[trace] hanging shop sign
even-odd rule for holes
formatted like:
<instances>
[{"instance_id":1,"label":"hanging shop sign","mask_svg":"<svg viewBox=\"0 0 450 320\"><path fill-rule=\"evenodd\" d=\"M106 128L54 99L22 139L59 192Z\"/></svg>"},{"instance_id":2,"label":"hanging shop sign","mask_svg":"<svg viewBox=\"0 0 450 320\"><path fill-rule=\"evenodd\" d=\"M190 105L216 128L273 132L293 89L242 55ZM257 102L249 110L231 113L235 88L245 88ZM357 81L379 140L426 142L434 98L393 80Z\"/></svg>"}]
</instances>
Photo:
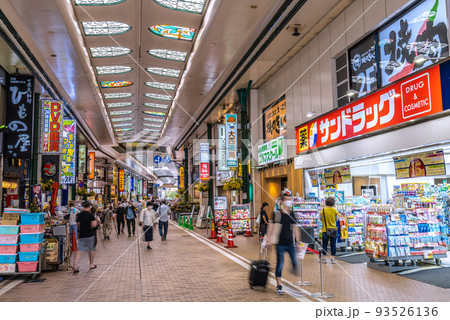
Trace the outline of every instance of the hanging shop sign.
<instances>
[{"instance_id":1,"label":"hanging shop sign","mask_svg":"<svg viewBox=\"0 0 450 320\"><path fill-rule=\"evenodd\" d=\"M106 180L108 183L112 183L114 179L114 166L112 165L108 167L107 170Z\"/></svg>"},{"instance_id":2,"label":"hanging shop sign","mask_svg":"<svg viewBox=\"0 0 450 320\"><path fill-rule=\"evenodd\" d=\"M123 169L119 169L118 178L118 186L119 192L124 192L125 190L125 173Z\"/></svg>"},{"instance_id":3,"label":"hanging shop sign","mask_svg":"<svg viewBox=\"0 0 450 320\"><path fill-rule=\"evenodd\" d=\"M281 136L277 138L267 142L259 146L258 147L258 163L260 166L265 165L286 159L286 151L285 136Z\"/></svg>"},{"instance_id":4,"label":"hanging shop sign","mask_svg":"<svg viewBox=\"0 0 450 320\"><path fill-rule=\"evenodd\" d=\"M349 50L350 62L350 66L349 70L351 83L351 89L356 91L358 98L376 90L377 88L377 66L376 55L375 34L366 38Z\"/></svg>"},{"instance_id":5,"label":"hanging shop sign","mask_svg":"<svg viewBox=\"0 0 450 320\"><path fill-rule=\"evenodd\" d=\"M114 165L112 166L113 170L113 180L112 182L114 186L117 186L118 182L118 170L116 165Z\"/></svg>"},{"instance_id":6,"label":"hanging shop sign","mask_svg":"<svg viewBox=\"0 0 450 320\"><path fill-rule=\"evenodd\" d=\"M227 164L226 161L227 157L226 140L226 126L221 124L219 125L218 126L218 150L217 154L218 160L218 170L220 171L224 171L228 170Z\"/></svg>"},{"instance_id":7,"label":"hanging shop sign","mask_svg":"<svg viewBox=\"0 0 450 320\"><path fill-rule=\"evenodd\" d=\"M79 150L78 167L78 173L81 174L85 174L86 172L86 152L87 150L86 145L81 144L81 145L78 146Z\"/></svg>"},{"instance_id":8,"label":"hanging shop sign","mask_svg":"<svg viewBox=\"0 0 450 320\"><path fill-rule=\"evenodd\" d=\"M30 76L16 75L11 75L9 78L9 85L6 100L6 124L10 131L10 133L6 135L5 141L7 158L31 159L32 153L32 134L34 114L33 99L33 94L34 90L33 83L34 78Z\"/></svg>"},{"instance_id":9,"label":"hanging shop sign","mask_svg":"<svg viewBox=\"0 0 450 320\"><path fill-rule=\"evenodd\" d=\"M63 106L63 101L53 100L41 100L41 117L42 121L41 130L41 135L42 139L41 146L41 153L61 153L62 136Z\"/></svg>"},{"instance_id":10,"label":"hanging shop sign","mask_svg":"<svg viewBox=\"0 0 450 320\"><path fill-rule=\"evenodd\" d=\"M134 187L135 180L134 176L131 176L129 182L130 180L130 187L129 189L132 193L135 189L135 185Z\"/></svg>"},{"instance_id":11,"label":"hanging shop sign","mask_svg":"<svg viewBox=\"0 0 450 320\"><path fill-rule=\"evenodd\" d=\"M231 215L231 219L233 219L231 222L232 228L234 233L241 233L245 232L247 220L248 219L250 218L250 204L240 204L238 205L233 205L230 207Z\"/></svg>"},{"instance_id":12,"label":"hanging shop sign","mask_svg":"<svg viewBox=\"0 0 450 320\"><path fill-rule=\"evenodd\" d=\"M394 161L396 174L396 179L412 178L428 176L435 176L446 175L446 171L445 164L444 154L443 150L437 150L435 151L425 152L413 154L405 156L394 157Z\"/></svg>"},{"instance_id":13,"label":"hanging shop sign","mask_svg":"<svg viewBox=\"0 0 450 320\"><path fill-rule=\"evenodd\" d=\"M325 169L324 171L324 175L327 187L328 186L338 184L347 183L351 183L351 181L350 166L346 165L348 166L343 166Z\"/></svg>"},{"instance_id":14,"label":"hanging shop sign","mask_svg":"<svg viewBox=\"0 0 450 320\"><path fill-rule=\"evenodd\" d=\"M95 180L95 152L89 152L89 179L93 180L94 178Z\"/></svg>"},{"instance_id":15,"label":"hanging shop sign","mask_svg":"<svg viewBox=\"0 0 450 320\"><path fill-rule=\"evenodd\" d=\"M62 168L61 183L64 184L75 184L76 168L75 170L76 160L75 148L76 142L76 120L63 120L63 130L62 159L62 163L61 170Z\"/></svg>"},{"instance_id":16,"label":"hanging shop sign","mask_svg":"<svg viewBox=\"0 0 450 320\"><path fill-rule=\"evenodd\" d=\"M207 143L200 143L200 180L205 181L205 180L209 180L209 174L210 170L209 165L210 165L209 148L209 144Z\"/></svg>"},{"instance_id":17,"label":"hanging shop sign","mask_svg":"<svg viewBox=\"0 0 450 320\"><path fill-rule=\"evenodd\" d=\"M95 169L95 175L96 179L105 181L106 175L106 168L98 166L96 166Z\"/></svg>"},{"instance_id":18,"label":"hanging shop sign","mask_svg":"<svg viewBox=\"0 0 450 320\"><path fill-rule=\"evenodd\" d=\"M184 185L184 167L180 167L179 170L179 188L185 188Z\"/></svg>"},{"instance_id":19,"label":"hanging shop sign","mask_svg":"<svg viewBox=\"0 0 450 320\"><path fill-rule=\"evenodd\" d=\"M264 113L264 123L265 137L266 141L271 140L283 135L287 135L286 116L286 100L284 95L266 107Z\"/></svg>"},{"instance_id":20,"label":"hanging shop sign","mask_svg":"<svg viewBox=\"0 0 450 320\"><path fill-rule=\"evenodd\" d=\"M125 190L125 192L129 193L130 191L130 177L128 174L126 177Z\"/></svg>"},{"instance_id":21,"label":"hanging shop sign","mask_svg":"<svg viewBox=\"0 0 450 320\"><path fill-rule=\"evenodd\" d=\"M404 13L391 23L382 29L379 33L380 60L381 80L382 86L388 85L412 73L429 66L448 56L449 52L447 33L448 27L446 1L432 0L426 0Z\"/></svg>"},{"instance_id":22,"label":"hanging shop sign","mask_svg":"<svg viewBox=\"0 0 450 320\"><path fill-rule=\"evenodd\" d=\"M226 167L238 167L237 141L237 114L227 114L225 118L226 132Z\"/></svg>"},{"instance_id":23,"label":"hanging shop sign","mask_svg":"<svg viewBox=\"0 0 450 320\"><path fill-rule=\"evenodd\" d=\"M60 182L59 181L60 171L60 156L58 155L44 154L43 156L42 154L41 164L42 162L41 171L41 178L44 182L45 181L51 180Z\"/></svg>"},{"instance_id":24,"label":"hanging shop sign","mask_svg":"<svg viewBox=\"0 0 450 320\"><path fill-rule=\"evenodd\" d=\"M344 107L331 112L296 128L297 154L315 148L326 146L352 138L357 137L402 124L406 122L444 111L442 105L440 66L435 66L404 81L394 84Z\"/></svg>"}]
</instances>

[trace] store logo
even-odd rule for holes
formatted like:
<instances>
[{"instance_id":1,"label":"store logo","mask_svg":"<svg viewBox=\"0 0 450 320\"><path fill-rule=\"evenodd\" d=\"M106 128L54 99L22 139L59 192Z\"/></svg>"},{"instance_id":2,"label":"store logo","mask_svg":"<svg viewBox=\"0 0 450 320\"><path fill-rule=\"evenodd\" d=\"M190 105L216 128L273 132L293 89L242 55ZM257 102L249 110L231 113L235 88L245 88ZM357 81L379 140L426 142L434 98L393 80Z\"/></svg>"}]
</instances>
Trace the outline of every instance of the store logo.
<instances>
[{"instance_id":1,"label":"store logo","mask_svg":"<svg viewBox=\"0 0 450 320\"><path fill-rule=\"evenodd\" d=\"M317 131L317 122L313 122L310 128L309 137L309 148L312 148L316 146L318 136Z\"/></svg>"},{"instance_id":2,"label":"store logo","mask_svg":"<svg viewBox=\"0 0 450 320\"><path fill-rule=\"evenodd\" d=\"M426 113L432 110L429 72L405 82L401 84L402 100L402 111L403 119L407 119L421 114Z\"/></svg>"}]
</instances>

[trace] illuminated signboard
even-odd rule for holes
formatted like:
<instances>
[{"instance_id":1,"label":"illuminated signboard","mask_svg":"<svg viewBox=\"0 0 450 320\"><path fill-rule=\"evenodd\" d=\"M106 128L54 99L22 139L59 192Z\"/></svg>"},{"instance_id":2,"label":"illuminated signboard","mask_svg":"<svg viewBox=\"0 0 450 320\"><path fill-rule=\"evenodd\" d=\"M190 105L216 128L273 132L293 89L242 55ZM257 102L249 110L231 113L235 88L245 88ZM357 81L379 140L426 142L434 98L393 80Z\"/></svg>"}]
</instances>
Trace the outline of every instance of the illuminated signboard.
<instances>
[{"instance_id":1,"label":"illuminated signboard","mask_svg":"<svg viewBox=\"0 0 450 320\"><path fill-rule=\"evenodd\" d=\"M42 100L41 102L42 106L41 111L42 124L41 129L41 149L42 153L53 153L53 154L61 152L62 134L61 129L62 129L63 111L63 102L54 100Z\"/></svg>"}]
</instances>

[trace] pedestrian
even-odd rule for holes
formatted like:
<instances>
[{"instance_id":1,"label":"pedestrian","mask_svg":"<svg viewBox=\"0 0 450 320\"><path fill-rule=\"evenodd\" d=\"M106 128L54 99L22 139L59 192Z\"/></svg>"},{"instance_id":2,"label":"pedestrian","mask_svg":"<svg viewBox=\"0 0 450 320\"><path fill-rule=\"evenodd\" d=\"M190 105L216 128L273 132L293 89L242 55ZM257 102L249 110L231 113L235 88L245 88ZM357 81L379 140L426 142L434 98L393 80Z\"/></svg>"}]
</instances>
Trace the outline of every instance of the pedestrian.
<instances>
[{"instance_id":1,"label":"pedestrian","mask_svg":"<svg viewBox=\"0 0 450 320\"><path fill-rule=\"evenodd\" d=\"M126 214L127 226L128 236L131 237L131 230L133 234L133 236L135 235L135 231L136 225L135 226L136 213L136 209L132 203L130 201L126 209Z\"/></svg>"},{"instance_id":2,"label":"pedestrian","mask_svg":"<svg viewBox=\"0 0 450 320\"><path fill-rule=\"evenodd\" d=\"M70 203L69 206L69 212L68 210L69 218L69 233L71 238L74 231L76 236L78 235L77 226L77 219L76 221L77 216L80 211L74 207L74 203Z\"/></svg>"},{"instance_id":3,"label":"pedestrian","mask_svg":"<svg viewBox=\"0 0 450 320\"><path fill-rule=\"evenodd\" d=\"M110 236L112 231L112 227L114 214L113 207L111 204L104 212L103 215L102 228L104 239L103 237L104 241L106 239L110 240Z\"/></svg>"},{"instance_id":4,"label":"pedestrian","mask_svg":"<svg viewBox=\"0 0 450 320\"><path fill-rule=\"evenodd\" d=\"M267 232L267 230L269 219L266 211L268 207L268 203L266 202L264 202L261 207L260 212L260 230L259 228L260 234L260 239L263 239L265 236Z\"/></svg>"},{"instance_id":5,"label":"pedestrian","mask_svg":"<svg viewBox=\"0 0 450 320\"><path fill-rule=\"evenodd\" d=\"M91 211L92 205L89 201L85 201L82 205L83 210L78 215L76 221L77 221L78 237L77 246L78 250L75 251L74 260L74 274L79 272L78 264L80 256L81 251L88 252L89 256L89 262L90 264L89 269L93 269L97 267L94 263L94 246L96 230L98 226L98 221L92 213Z\"/></svg>"},{"instance_id":6,"label":"pedestrian","mask_svg":"<svg viewBox=\"0 0 450 320\"><path fill-rule=\"evenodd\" d=\"M96 231L95 233L94 250L96 247L98 239L97 236L97 231L102 227L100 217L98 215L98 207L93 205L92 204L91 211L91 212L94 216L98 222L97 226L95 230Z\"/></svg>"},{"instance_id":7,"label":"pedestrian","mask_svg":"<svg viewBox=\"0 0 450 320\"><path fill-rule=\"evenodd\" d=\"M153 203L151 202L147 202L147 207L141 211L141 212L139 216L139 225L143 227L144 234L145 238L145 240L147 243L147 249L152 249L150 246L150 242L153 241L153 226L157 220L156 212L153 208Z\"/></svg>"},{"instance_id":8,"label":"pedestrian","mask_svg":"<svg viewBox=\"0 0 450 320\"><path fill-rule=\"evenodd\" d=\"M331 256L330 261L332 264L336 264L335 256L336 256L337 225L337 221L339 221L338 212L334 207L335 203L335 199L331 197L328 197L325 202L326 207L321 210L320 215L320 219L322 222L322 246L324 253L324 255L322 259L322 263L326 263L328 259L326 259L328 248L328 244L330 241L331 251ZM317 261L320 262L320 260Z\"/></svg>"},{"instance_id":9,"label":"pedestrian","mask_svg":"<svg viewBox=\"0 0 450 320\"><path fill-rule=\"evenodd\" d=\"M122 202L118 207L116 210L116 214L115 216L117 224L117 234L120 235L120 233L124 233L125 220L126 212L126 206L125 202Z\"/></svg>"},{"instance_id":10,"label":"pedestrian","mask_svg":"<svg viewBox=\"0 0 450 320\"><path fill-rule=\"evenodd\" d=\"M300 233L298 228L293 228L296 224L296 218L292 210L293 207L292 194L289 190L284 190L280 198L280 202L277 210L274 211L273 223L270 224L268 228L268 233L266 239L266 247L271 245L270 240L275 241L276 245L276 255L277 259L275 272L276 282L277 282L276 293L280 295L284 293L281 282L282 272L284 261L284 253L288 252L292 262L293 268L293 274L297 274L298 264L296 255L297 247L300 242ZM292 237L295 229L295 239Z\"/></svg>"},{"instance_id":11,"label":"pedestrian","mask_svg":"<svg viewBox=\"0 0 450 320\"><path fill-rule=\"evenodd\" d=\"M157 209L157 212L159 220L159 231L162 241L166 240L168 229L168 225L169 215L171 212L170 207L166 205L166 200L163 199L161 202L161 206Z\"/></svg>"},{"instance_id":12,"label":"pedestrian","mask_svg":"<svg viewBox=\"0 0 450 320\"><path fill-rule=\"evenodd\" d=\"M143 204L140 200L136 205L136 212L139 217L140 215L140 214L143 209Z\"/></svg>"}]
</instances>

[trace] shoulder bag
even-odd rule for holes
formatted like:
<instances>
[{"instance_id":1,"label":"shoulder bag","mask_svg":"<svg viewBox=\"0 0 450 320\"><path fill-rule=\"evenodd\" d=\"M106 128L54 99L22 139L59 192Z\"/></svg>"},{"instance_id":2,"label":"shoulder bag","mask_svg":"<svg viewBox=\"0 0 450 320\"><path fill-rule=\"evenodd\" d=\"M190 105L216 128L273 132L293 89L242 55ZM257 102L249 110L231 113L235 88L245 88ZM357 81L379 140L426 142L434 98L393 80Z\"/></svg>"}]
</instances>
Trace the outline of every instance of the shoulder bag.
<instances>
[{"instance_id":1,"label":"shoulder bag","mask_svg":"<svg viewBox=\"0 0 450 320\"><path fill-rule=\"evenodd\" d=\"M323 208L322 212L323 214L323 222L325 226L326 230L326 233L328 237L337 237L337 227L336 229L332 228L329 229L327 226L325 212Z\"/></svg>"},{"instance_id":2,"label":"shoulder bag","mask_svg":"<svg viewBox=\"0 0 450 320\"><path fill-rule=\"evenodd\" d=\"M270 234L269 232L270 238L268 240L270 244L278 244L281 231L282 227L281 220L282 214L280 211L276 210L275 212L274 210L274 221L275 222L271 223L269 228L271 229Z\"/></svg>"}]
</instances>

